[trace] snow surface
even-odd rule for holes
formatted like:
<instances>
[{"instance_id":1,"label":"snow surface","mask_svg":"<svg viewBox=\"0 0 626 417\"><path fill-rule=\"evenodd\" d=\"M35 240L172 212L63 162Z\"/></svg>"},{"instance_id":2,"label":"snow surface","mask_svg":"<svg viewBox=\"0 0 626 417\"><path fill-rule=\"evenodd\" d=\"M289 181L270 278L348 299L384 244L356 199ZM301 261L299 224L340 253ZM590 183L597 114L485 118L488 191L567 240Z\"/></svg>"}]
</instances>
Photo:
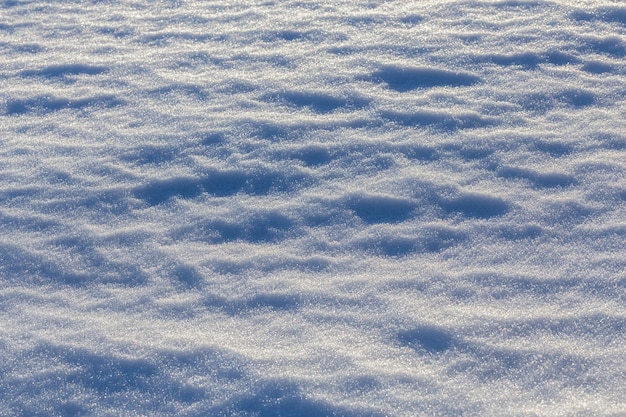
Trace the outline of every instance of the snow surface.
<instances>
[{"instance_id":1,"label":"snow surface","mask_svg":"<svg viewBox=\"0 0 626 417\"><path fill-rule=\"evenodd\" d=\"M72 1L4 0L0 7L0 416L209 416L626 415L626 6L620 1L461 1L241 0Z\"/></svg>"}]
</instances>

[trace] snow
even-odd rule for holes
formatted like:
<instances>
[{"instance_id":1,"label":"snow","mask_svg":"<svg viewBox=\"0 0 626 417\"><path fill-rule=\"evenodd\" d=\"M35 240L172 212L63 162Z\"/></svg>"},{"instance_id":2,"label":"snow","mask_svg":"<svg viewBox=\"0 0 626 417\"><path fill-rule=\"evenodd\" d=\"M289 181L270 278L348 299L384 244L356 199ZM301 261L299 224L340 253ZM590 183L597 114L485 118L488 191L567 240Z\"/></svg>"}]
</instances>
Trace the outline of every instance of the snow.
<instances>
[{"instance_id":1,"label":"snow","mask_svg":"<svg viewBox=\"0 0 626 417\"><path fill-rule=\"evenodd\" d=\"M618 1L294 1L17 1L0 3L0 349L0 416L205 416L626 415L626 31L626 7Z\"/></svg>"}]
</instances>

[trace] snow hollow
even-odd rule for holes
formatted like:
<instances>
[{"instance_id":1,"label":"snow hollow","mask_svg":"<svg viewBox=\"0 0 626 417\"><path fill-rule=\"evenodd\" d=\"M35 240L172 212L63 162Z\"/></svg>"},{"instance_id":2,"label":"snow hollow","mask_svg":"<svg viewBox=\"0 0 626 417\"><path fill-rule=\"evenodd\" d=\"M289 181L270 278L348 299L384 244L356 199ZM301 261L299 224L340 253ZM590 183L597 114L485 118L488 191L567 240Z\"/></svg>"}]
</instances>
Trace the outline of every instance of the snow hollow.
<instances>
[{"instance_id":1,"label":"snow hollow","mask_svg":"<svg viewBox=\"0 0 626 417\"><path fill-rule=\"evenodd\" d=\"M620 1L445 0L441 1L199 0L77 1L5 0L0 7L0 416L345 416L626 415L626 6Z\"/></svg>"}]
</instances>

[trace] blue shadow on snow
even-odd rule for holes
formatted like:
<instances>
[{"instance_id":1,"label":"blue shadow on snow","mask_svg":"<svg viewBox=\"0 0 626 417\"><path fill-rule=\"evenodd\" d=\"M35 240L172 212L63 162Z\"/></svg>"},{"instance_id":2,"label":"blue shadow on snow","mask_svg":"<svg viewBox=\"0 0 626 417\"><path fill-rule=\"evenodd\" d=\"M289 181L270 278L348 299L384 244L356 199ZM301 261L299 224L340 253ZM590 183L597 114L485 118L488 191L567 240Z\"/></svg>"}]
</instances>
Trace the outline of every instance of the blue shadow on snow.
<instances>
[{"instance_id":1,"label":"blue shadow on snow","mask_svg":"<svg viewBox=\"0 0 626 417\"><path fill-rule=\"evenodd\" d=\"M406 92L421 88L446 87L455 87L470 86L482 81L479 77L472 74L460 72L455 72L433 68L421 68L394 66L385 66L373 73L371 77L374 82L385 82L390 89L400 92Z\"/></svg>"},{"instance_id":2,"label":"blue shadow on snow","mask_svg":"<svg viewBox=\"0 0 626 417\"><path fill-rule=\"evenodd\" d=\"M32 69L21 71L20 76L28 77L62 78L63 77L75 75L96 75L104 73L108 71L108 68L103 66L97 66L85 64L62 64L60 65L52 65L39 69Z\"/></svg>"},{"instance_id":3,"label":"blue shadow on snow","mask_svg":"<svg viewBox=\"0 0 626 417\"><path fill-rule=\"evenodd\" d=\"M493 120L483 117L478 114L468 113L460 113L458 114L425 110L412 112L384 111L380 113L382 118L402 126L439 129L445 131L453 131L461 129L471 129L487 127L495 123Z\"/></svg>"},{"instance_id":4,"label":"blue shadow on snow","mask_svg":"<svg viewBox=\"0 0 626 417\"><path fill-rule=\"evenodd\" d=\"M543 53L528 52L512 54L486 54L473 57L473 61L477 63L492 63L501 66L508 67L512 66L519 67L526 70L531 70L535 69L542 64L549 64L561 66L565 65L578 63L580 61L575 56L559 51L551 50Z\"/></svg>"},{"instance_id":5,"label":"blue shadow on snow","mask_svg":"<svg viewBox=\"0 0 626 417\"><path fill-rule=\"evenodd\" d=\"M152 96L159 98L163 96L172 94L177 95L175 94L191 97L201 101L206 101L209 97L209 95L204 89L201 85L181 83L173 83L155 89L149 90L148 93Z\"/></svg>"},{"instance_id":6,"label":"blue shadow on snow","mask_svg":"<svg viewBox=\"0 0 626 417\"><path fill-rule=\"evenodd\" d=\"M410 200L392 197L384 196L355 195L348 198L347 205L357 216L367 223L371 224L378 223L397 223L409 218L413 212L417 207L416 203Z\"/></svg>"},{"instance_id":7,"label":"blue shadow on snow","mask_svg":"<svg viewBox=\"0 0 626 417\"><path fill-rule=\"evenodd\" d=\"M292 152L291 152L290 156L295 159L301 160L303 164L310 167L320 166L328 163L332 160L333 156L330 151L326 148L322 146L310 145L312 146L307 146Z\"/></svg>"},{"instance_id":8,"label":"blue shadow on snow","mask_svg":"<svg viewBox=\"0 0 626 417\"><path fill-rule=\"evenodd\" d=\"M622 7L602 7L594 11L578 10L572 12L570 16L575 20L588 22L593 21L602 21L612 23L618 23L626 26L626 8Z\"/></svg>"},{"instance_id":9,"label":"blue shadow on snow","mask_svg":"<svg viewBox=\"0 0 626 417\"><path fill-rule=\"evenodd\" d=\"M622 58L626 57L626 44L620 37L612 36L606 37L585 37L581 38L579 48L580 52L585 53L605 54L615 58Z\"/></svg>"},{"instance_id":10,"label":"blue shadow on snow","mask_svg":"<svg viewBox=\"0 0 626 417\"><path fill-rule=\"evenodd\" d=\"M69 370L64 374L58 375L58 379L64 384L76 385L84 389L93 390L101 396L103 402L112 401L120 393L136 394L151 402L155 405L164 400L191 403L204 399L207 395L204 389L179 382L164 374L158 365L146 359L138 358L128 358L111 355L94 353L81 348L57 346L46 344L38 347L34 353L45 357L49 357L66 364ZM79 405L73 404L74 408Z\"/></svg>"},{"instance_id":11,"label":"blue shadow on snow","mask_svg":"<svg viewBox=\"0 0 626 417\"><path fill-rule=\"evenodd\" d=\"M97 96L78 99L72 99L49 96L41 96L25 99L8 99L6 105L6 115L22 115L31 113L38 114L43 114L50 113L67 109L80 110L91 107L100 107L109 108L119 106L125 103L114 96L106 95L101 96Z\"/></svg>"},{"instance_id":12,"label":"blue shadow on snow","mask_svg":"<svg viewBox=\"0 0 626 417\"><path fill-rule=\"evenodd\" d=\"M317 113L323 114L332 112L341 108L354 109L363 108L369 104L368 100L363 98L351 97L346 98L329 95L324 93L316 92L288 91L280 93L270 94L263 97L263 99L270 102L274 101L298 108L307 108Z\"/></svg>"},{"instance_id":13,"label":"blue shadow on snow","mask_svg":"<svg viewBox=\"0 0 626 417\"><path fill-rule=\"evenodd\" d=\"M443 227L434 227L424 229L416 236L388 236L374 237L367 239L362 239L357 243L356 248L360 250L364 250L378 256L393 257L401 257L416 253L434 253L443 251L456 245L461 243L467 239L467 234L461 231Z\"/></svg>"},{"instance_id":14,"label":"blue shadow on snow","mask_svg":"<svg viewBox=\"0 0 626 417\"><path fill-rule=\"evenodd\" d=\"M574 185L577 183L576 179L570 175L562 173L540 173L527 169L510 167L497 170L500 177L512 179L524 179L530 182L536 188L553 188L566 187Z\"/></svg>"},{"instance_id":15,"label":"blue shadow on snow","mask_svg":"<svg viewBox=\"0 0 626 417\"><path fill-rule=\"evenodd\" d=\"M452 199L442 199L439 203L440 207L445 210L447 214L460 213L467 217L474 218L487 219L505 214L509 209L509 204L500 198L482 194L472 193L467 193Z\"/></svg>"},{"instance_id":16,"label":"blue shadow on snow","mask_svg":"<svg viewBox=\"0 0 626 417\"><path fill-rule=\"evenodd\" d=\"M288 191L306 179L304 175L287 176L283 173L267 171L248 172L239 170L221 171L213 170L208 172L202 177L180 177L163 180L154 180L145 185L135 188L133 192L136 197L145 201L150 205L158 205L174 197L189 199L197 197L203 193L218 197L230 196L241 192L256 195L263 195L274 192Z\"/></svg>"},{"instance_id":17,"label":"blue shadow on snow","mask_svg":"<svg viewBox=\"0 0 626 417\"><path fill-rule=\"evenodd\" d=\"M563 106L576 109L588 107L596 103L596 96L592 93L588 91L580 89L570 89L553 94L535 93L523 94L516 102L525 110L542 113L559 106Z\"/></svg>"},{"instance_id":18,"label":"blue shadow on snow","mask_svg":"<svg viewBox=\"0 0 626 417\"><path fill-rule=\"evenodd\" d=\"M244 241L252 243L257 243L274 242L283 239L287 236L294 226L294 221L285 215L275 211L268 211L255 213L245 220L238 222L230 222L223 220L217 220L205 222L195 227L192 233L196 235L199 240L207 241L214 244L218 244L235 241Z\"/></svg>"},{"instance_id":19,"label":"blue shadow on snow","mask_svg":"<svg viewBox=\"0 0 626 417\"><path fill-rule=\"evenodd\" d=\"M597 74L612 73L616 71L616 69L613 65L600 61L588 61L580 68L584 71L593 74Z\"/></svg>"},{"instance_id":20,"label":"blue shadow on snow","mask_svg":"<svg viewBox=\"0 0 626 417\"><path fill-rule=\"evenodd\" d=\"M450 333L443 329L434 326L424 325L411 329L398 332L397 338L401 345L404 346L409 347L417 351L424 351L430 353L441 353L446 351L453 347L454 343L454 338Z\"/></svg>"},{"instance_id":21,"label":"blue shadow on snow","mask_svg":"<svg viewBox=\"0 0 626 417\"><path fill-rule=\"evenodd\" d=\"M366 410L340 407L323 401L306 398L296 384L282 380L270 380L262 384L252 392L231 400L226 404L221 404L207 411L203 415L247 415L261 417L351 417L361 416L366 417L380 417L384 414Z\"/></svg>"},{"instance_id":22,"label":"blue shadow on snow","mask_svg":"<svg viewBox=\"0 0 626 417\"><path fill-rule=\"evenodd\" d=\"M208 295L204 297L203 303L206 307L218 309L227 314L232 316L239 315L251 314L259 310L290 311L298 309L303 302L301 294L281 294L267 293L265 294L258 294L251 297L238 299L230 299L217 295Z\"/></svg>"}]
</instances>

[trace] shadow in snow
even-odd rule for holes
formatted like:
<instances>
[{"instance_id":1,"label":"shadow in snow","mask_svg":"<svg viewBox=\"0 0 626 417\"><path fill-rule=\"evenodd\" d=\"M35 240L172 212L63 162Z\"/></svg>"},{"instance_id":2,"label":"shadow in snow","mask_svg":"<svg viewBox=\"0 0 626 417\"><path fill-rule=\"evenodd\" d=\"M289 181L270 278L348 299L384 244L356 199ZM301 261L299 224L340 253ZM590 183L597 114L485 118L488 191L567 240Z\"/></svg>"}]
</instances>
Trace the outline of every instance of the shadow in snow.
<instances>
[{"instance_id":1,"label":"shadow in snow","mask_svg":"<svg viewBox=\"0 0 626 417\"><path fill-rule=\"evenodd\" d=\"M10 43L0 42L0 48L2 48L6 51L18 53L23 54L34 54L43 52L46 48L38 44L28 43L12 44Z\"/></svg>"},{"instance_id":2,"label":"shadow in snow","mask_svg":"<svg viewBox=\"0 0 626 417\"><path fill-rule=\"evenodd\" d=\"M567 225L580 224L584 222L593 214L594 210L588 205L581 204L581 202L573 199L569 199L565 200L558 200L546 202L542 214L543 219L552 224L564 226Z\"/></svg>"},{"instance_id":3,"label":"shadow in snow","mask_svg":"<svg viewBox=\"0 0 626 417\"><path fill-rule=\"evenodd\" d=\"M521 96L516 102L526 110L536 112L544 112L552 109L558 106L565 106L573 108L583 108L588 107L596 103L596 96L592 93L588 91L580 89L569 89L555 94L533 93Z\"/></svg>"},{"instance_id":4,"label":"shadow in snow","mask_svg":"<svg viewBox=\"0 0 626 417\"><path fill-rule=\"evenodd\" d=\"M539 151L547 154L553 157L560 157L568 155L573 152L573 146L567 143L558 141L550 141L538 140L533 143L534 148Z\"/></svg>"},{"instance_id":5,"label":"shadow in snow","mask_svg":"<svg viewBox=\"0 0 626 417\"><path fill-rule=\"evenodd\" d=\"M451 131L462 129L471 129L487 127L495 124L494 120L483 117L475 113L460 113L458 114L423 110L409 113L393 111L385 111L381 112L381 116L385 119L403 126L429 128Z\"/></svg>"},{"instance_id":6,"label":"shadow in snow","mask_svg":"<svg viewBox=\"0 0 626 417\"><path fill-rule=\"evenodd\" d=\"M137 265L107 258L107 254L98 249L98 244L87 234L83 236L67 235L67 228L44 218L30 217L22 217L16 220L6 216L0 216L0 220L7 220L9 223L3 225L3 229L12 228L24 231L46 232L49 237L46 242L47 252L34 251L18 244L0 243L0 276L4 279L15 279L37 285L51 284L75 286L81 286L95 283L104 284L112 283L129 286L135 286L145 284L146 276ZM78 205L82 204L86 207L95 208L101 215L110 214L97 205L105 201L111 202L115 199L104 199L100 196L87 196L86 199L72 200L71 204L61 200L63 207L55 207L53 211L66 209L65 205L70 204L72 210L76 210ZM121 209L122 214L127 209Z\"/></svg>"},{"instance_id":7,"label":"shadow in snow","mask_svg":"<svg viewBox=\"0 0 626 417\"><path fill-rule=\"evenodd\" d=\"M452 247L462 242L468 238L468 236L465 232L446 227L429 227L424 230L421 240L421 244L423 252L439 252Z\"/></svg>"},{"instance_id":8,"label":"shadow in snow","mask_svg":"<svg viewBox=\"0 0 626 417\"><path fill-rule=\"evenodd\" d=\"M277 211L259 211L237 222L222 220L216 220L203 222L191 228L187 228L180 230L176 233L179 236L191 237L214 244L218 244L236 241L244 241L252 243L260 243L275 242L286 238L295 226L295 222L289 217Z\"/></svg>"},{"instance_id":9,"label":"shadow in snow","mask_svg":"<svg viewBox=\"0 0 626 417\"><path fill-rule=\"evenodd\" d=\"M78 99L72 99L49 96L41 96L25 99L8 99L6 105L6 114L10 116L27 114L31 113L40 114L50 113L66 109L79 110L91 107L100 107L109 108L119 106L125 104L122 100L110 95L97 96Z\"/></svg>"},{"instance_id":10,"label":"shadow in snow","mask_svg":"<svg viewBox=\"0 0 626 417\"><path fill-rule=\"evenodd\" d=\"M255 136L264 139L273 141L274 140L290 139L296 137L303 132L304 127L289 126L286 122L278 122L258 120L250 120L243 122L243 125L249 129L251 136Z\"/></svg>"},{"instance_id":11,"label":"shadow in snow","mask_svg":"<svg viewBox=\"0 0 626 417\"><path fill-rule=\"evenodd\" d=\"M492 381L502 379L510 380L514 378L516 384L525 389L537 390L539 387L550 386L554 383L567 387L594 387L599 381L595 376L598 364L594 360L587 357L554 351L546 351L540 348L534 349L522 349L515 347L505 347L491 346L487 344L474 343L466 344L460 348L469 356L468 360L454 364L448 368L448 374L452 376L459 373L466 375L469 371L480 381ZM499 334L503 330L497 330Z\"/></svg>"},{"instance_id":12,"label":"shadow in snow","mask_svg":"<svg viewBox=\"0 0 626 417\"><path fill-rule=\"evenodd\" d=\"M502 0L489 3L490 6L502 9L511 8L524 8L528 9L546 4L543 2L528 0Z\"/></svg>"},{"instance_id":13,"label":"shadow in snow","mask_svg":"<svg viewBox=\"0 0 626 417\"><path fill-rule=\"evenodd\" d=\"M227 142L227 135L223 132L212 132L202 132L199 136L200 140L200 144L206 146L211 146L223 144Z\"/></svg>"},{"instance_id":14,"label":"shadow in snow","mask_svg":"<svg viewBox=\"0 0 626 417\"><path fill-rule=\"evenodd\" d=\"M535 239L543 235L544 231L540 226L531 224L525 225L507 225L499 227L496 232L496 235L502 238L513 241L529 239Z\"/></svg>"},{"instance_id":15,"label":"shadow in snow","mask_svg":"<svg viewBox=\"0 0 626 417\"><path fill-rule=\"evenodd\" d=\"M209 376L213 379L227 384L245 379L245 364L240 357L228 351L215 348L203 347L203 348L172 350L166 350L158 353L159 365L168 369L172 369L176 372L186 371L190 371L198 373L204 376Z\"/></svg>"},{"instance_id":16,"label":"shadow in snow","mask_svg":"<svg viewBox=\"0 0 626 417\"><path fill-rule=\"evenodd\" d=\"M209 95L204 89L201 85L190 84L182 83L175 83L167 85L158 88L149 90L148 94L156 98L160 98L166 95L179 95L191 97L201 101L205 101L209 99Z\"/></svg>"},{"instance_id":17,"label":"shadow in snow","mask_svg":"<svg viewBox=\"0 0 626 417\"><path fill-rule=\"evenodd\" d=\"M570 15L572 19L579 21L602 21L612 23L619 23L626 26L626 8L622 7L603 7L595 10L596 11L576 10Z\"/></svg>"},{"instance_id":18,"label":"shadow in snow","mask_svg":"<svg viewBox=\"0 0 626 417\"><path fill-rule=\"evenodd\" d=\"M129 26L102 26L94 28L94 32L102 35L109 36L119 39L128 38L136 34L136 30Z\"/></svg>"},{"instance_id":19,"label":"shadow in snow","mask_svg":"<svg viewBox=\"0 0 626 417\"><path fill-rule=\"evenodd\" d=\"M60 252L66 259L70 259L77 264L72 267L79 270L88 270L92 272L84 274L90 277L90 281L95 283L110 284L114 284L132 287L146 284L148 277L137 264L130 262L124 262L106 257L107 253L100 250L99 245L91 239L87 237L79 235L69 235L67 236L59 236L53 239L49 242L51 247ZM68 266L59 261L57 261L64 270Z\"/></svg>"},{"instance_id":20,"label":"shadow in snow","mask_svg":"<svg viewBox=\"0 0 626 417\"><path fill-rule=\"evenodd\" d=\"M293 29L284 29L282 30L265 32L262 36L263 41L268 42L284 41L287 42L303 41L316 42L321 42L327 37L322 31L312 30L305 31Z\"/></svg>"},{"instance_id":21,"label":"shadow in snow","mask_svg":"<svg viewBox=\"0 0 626 417\"><path fill-rule=\"evenodd\" d=\"M467 282L470 286L495 299L519 298L530 297L538 300L551 299L555 296L574 293L584 294L590 297L601 297L615 295L616 291L623 290L611 285L607 285L606 280L591 277L579 278L561 278L539 277L523 275L509 275L498 273L477 273L455 278L460 283Z\"/></svg>"},{"instance_id":22,"label":"shadow in snow","mask_svg":"<svg viewBox=\"0 0 626 417\"><path fill-rule=\"evenodd\" d=\"M409 25L415 25L420 23L424 21L424 19L422 16L413 14L408 14L410 15L406 15L401 18L400 17L400 22Z\"/></svg>"},{"instance_id":23,"label":"shadow in snow","mask_svg":"<svg viewBox=\"0 0 626 417\"><path fill-rule=\"evenodd\" d=\"M602 8L597 11L596 15L602 20L608 22L612 22L619 23L626 26L626 8L622 7L605 7L607 8Z\"/></svg>"},{"instance_id":24,"label":"shadow in snow","mask_svg":"<svg viewBox=\"0 0 626 417\"><path fill-rule=\"evenodd\" d=\"M373 252L375 255L387 257L402 257L419 251L421 242L417 239L409 237L393 236L385 236L380 238L364 240L357 245L358 250L364 250L368 252Z\"/></svg>"},{"instance_id":25,"label":"shadow in snow","mask_svg":"<svg viewBox=\"0 0 626 417\"><path fill-rule=\"evenodd\" d=\"M626 43L624 43L620 37L612 36L607 37L582 37L580 40L580 44L579 49L581 53L594 54L603 54L611 56L615 58L621 58L626 57Z\"/></svg>"},{"instance_id":26,"label":"shadow in snow","mask_svg":"<svg viewBox=\"0 0 626 417\"><path fill-rule=\"evenodd\" d=\"M358 27L363 29L366 26L379 25L385 22L385 19L379 16L365 15L354 15L348 16L343 16L341 20L349 25Z\"/></svg>"},{"instance_id":27,"label":"shadow in snow","mask_svg":"<svg viewBox=\"0 0 626 417\"><path fill-rule=\"evenodd\" d=\"M302 161L303 164L310 167L319 166L327 164L332 160L333 156L329 150L325 147L317 145L309 145L311 146L306 146L299 149L295 150L289 154L290 157Z\"/></svg>"},{"instance_id":28,"label":"shadow in snow","mask_svg":"<svg viewBox=\"0 0 626 417\"><path fill-rule=\"evenodd\" d=\"M323 114L332 112L341 108L355 109L362 108L368 105L369 101L363 98L351 97L346 98L333 96L328 94L316 92L289 91L273 94L268 94L262 98L266 101L283 103L290 106L301 108L307 108L317 113Z\"/></svg>"},{"instance_id":29,"label":"shadow in snow","mask_svg":"<svg viewBox=\"0 0 626 417\"><path fill-rule=\"evenodd\" d=\"M213 41L220 41L220 34L205 33L201 34L181 32L165 32L158 33L148 34L135 38L136 43L154 46L169 46L172 42L186 41L202 43Z\"/></svg>"},{"instance_id":30,"label":"shadow in snow","mask_svg":"<svg viewBox=\"0 0 626 417\"><path fill-rule=\"evenodd\" d=\"M486 159L490 156L494 154L497 150L491 147L479 144L467 143L463 143L461 144L450 144L445 146L444 150L448 151L452 151L459 154L458 155L462 158L467 161L473 161Z\"/></svg>"},{"instance_id":31,"label":"shadow in snow","mask_svg":"<svg viewBox=\"0 0 626 417\"><path fill-rule=\"evenodd\" d=\"M10 217L0 216L0 220L7 220L11 223L3 225L2 229L13 228L21 231L44 232L50 237L46 240L46 252L31 250L20 244L0 243L0 280L14 280L35 285L48 285L52 284L79 287L92 284L112 284L126 286L139 286L146 282L147 276L137 264L109 258L100 248L101 241L96 241L87 233L80 235L67 235L67 228L50 221L36 218L21 218L17 221L12 221ZM143 239L134 232L133 236L123 236L118 243L129 244L133 239ZM94 206L100 214L106 214L99 207ZM75 210L77 206L71 206Z\"/></svg>"},{"instance_id":32,"label":"shadow in snow","mask_svg":"<svg viewBox=\"0 0 626 417\"><path fill-rule=\"evenodd\" d=\"M364 221L371 224L378 223L397 223L409 218L417 206L415 202L411 200L385 196L361 195L355 195L347 198L347 206L359 217Z\"/></svg>"},{"instance_id":33,"label":"shadow in snow","mask_svg":"<svg viewBox=\"0 0 626 417\"><path fill-rule=\"evenodd\" d=\"M384 387L377 375L366 375L360 375L348 376L343 378L341 384L342 389L346 391L351 393L364 394L377 391Z\"/></svg>"},{"instance_id":34,"label":"shadow in snow","mask_svg":"<svg viewBox=\"0 0 626 417\"><path fill-rule=\"evenodd\" d=\"M580 68L584 71L593 74L614 73L616 70L614 66L604 62L600 61L588 61Z\"/></svg>"},{"instance_id":35,"label":"shadow in snow","mask_svg":"<svg viewBox=\"0 0 626 417\"><path fill-rule=\"evenodd\" d=\"M181 264L174 267L171 273L172 278L184 289L197 289L201 288L204 281L202 276L193 266Z\"/></svg>"},{"instance_id":36,"label":"shadow in snow","mask_svg":"<svg viewBox=\"0 0 626 417\"><path fill-rule=\"evenodd\" d=\"M264 273L272 273L272 272L288 270L293 271L318 272L328 271L335 265L327 259L319 256L311 256L309 257L285 257L278 259L269 260L259 265L258 269Z\"/></svg>"},{"instance_id":37,"label":"shadow in snow","mask_svg":"<svg viewBox=\"0 0 626 417\"><path fill-rule=\"evenodd\" d=\"M577 183L576 179L571 175L560 173L540 173L527 169L521 168L510 167L506 168L498 169L498 175L504 178L513 179L524 179L529 181L535 188L553 188L566 187L574 185Z\"/></svg>"},{"instance_id":38,"label":"shadow in snow","mask_svg":"<svg viewBox=\"0 0 626 417\"><path fill-rule=\"evenodd\" d=\"M389 88L399 92L406 92L420 88L447 87L454 87L469 86L477 83L481 81L479 77L472 74L460 72L455 72L433 68L420 68L396 66L385 66L372 74L371 79L376 82L383 82L387 84Z\"/></svg>"},{"instance_id":39,"label":"shadow in snow","mask_svg":"<svg viewBox=\"0 0 626 417\"><path fill-rule=\"evenodd\" d=\"M537 54L530 52L524 53L507 55L495 54L483 56L477 59L478 62L491 62L503 66L519 66L530 69L537 67L539 64L544 62L544 59Z\"/></svg>"},{"instance_id":40,"label":"shadow in snow","mask_svg":"<svg viewBox=\"0 0 626 417\"><path fill-rule=\"evenodd\" d=\"M606 340L615 340L616 338L626 336L626 318L622 317L618 314L594 313L590 313L586 314L581 312L580 314L568 317L544 317L528 319L510 320L500 324L501 328L506 329L506 335L509 337L524 337L535 336L541 333L557 336L558 335L576 337L586 337L603 338Z\"/></svg>"},{"instance_id":41,"label":"shadow in snow","mask_svg":"<svg viewBox=\"0 0 626 417\"><path fill-rule=\"evenodd\" d=\"M287 380L273 379L254 387L253 392L242 394L224 403L203 411L201 415L223 415L227 416L246 415L261 417L317 417L321 416L352 417L360 416L369 417L381 417L383 414L367 410L341 407L319 400L310 399L305 396L297 385Z\"/></svg>"},{"instance_id":42,"label":"shadow in snow","mask_svg":"<svg viewBox=\"0 0 626 417\"><path fill-rule=\"evenodd\" d=\"M45 284L51 282L59 284L75 286L82 285L89 282L91 278L88 274L68 271L63 267L54 262L49 260L46 256L29 252L15 245L5 244L0 244L0 272L3 278L1 279L14 279L19 280L23 283Z\"/></svg>"},{"instance_id":43,"label":"shadow in snow","mask_svg":"<svg viewBox=\"0 0 626 417\"><path fill-rule=\"evenodd\" d=\"M456 213L460 213L467 217L474 218L488 219L494 217L502 215L508 212L509 208L509 204L501 198L495 197L488 195L473 193L467 193L452 199L442 199L439 203L440 207L448 214Z\"/></svg>"},{"instance_id":44,"label":"shadow in snow","mask_svg":"<svg viewBox=\"0 0 626 417\"><path fill-rule=\"evenodd\" d=\"M93 389L100 393L105 394L131 390L149 390L153 378L158 372L158 367L145 359L125 358L101 355L84 350L55 348L49 347L48 351L55 350L63 360L72 365L78 366L80 370L69 374L66 381L70 383L76 383L89 389Z\"/></svg>"},{"instance_id":45,"label":"shadow in snow","mask_svg":"<svg viewBox=\"0 0 626 417\"><path fill-rule=\"evenodd\" d=\"M62 221L53 220L53 218L36 215L27 215L23 214L15 215L0 212L0 230L4 231L9 230L32 232L43 232L49 234L55 234L60 233L67 228ZM0 201L5 200L3 199L0 192Z\"/></svg>"},{"instance_id":46,"label":"shadow in snow","mask_svg":"<svg viewBox=\"0 0 626 417\"><path fill-rule=\"evenodd\" d=\"M142 165L147 164L157 164L170 162L175 159L177 153L175 148L170 146L149 145L145 145L140 147L130 149L124 152L119 158L124 161Z\"/></svg>"},{"instance_id":47,"label":"shadow in snow","mask_svg":"<svg viewBox=\"0 0 626 417\"><path fill-rule=\"evenodd\" d=\"M210 264L211 270L217 274L226 275L237 276L246 273L252 270L258 269L258 265L254 261L250 260L217 259Z\"/></svg>"},{"instance_id":48,"label":"shadow in snow","mask_svg":"<svg viewBox=\"0 0 626 417\"><path fill-rule=\"evenodd\" d=\"M156 358L123 357L112 353L101 353L74 346L61 346L45 343L21 354L21 360L26 363L25 369L30 366L33 373L30 377L14 376L12 372L5 373L0 389L0 397L7 401L2 403L18 415L94 415L107 414L103 410L119 409L122 404L130 414L134 414L133 406L141 414L148 408L156 414L175 415L181 406L200 405L205 401L213 405L219 394L186 381L191 380L180 375L201 374L203 378L210 378L211 382L229 384L242 379L241 360L227 352L210 349L199 351L169 352L157 352ZM6 369L7 365L0 365L0 373ZM11 395L6 391L9 386ZM134 399L130 404L128 398Z\"/></svg>"},{"instance_id":49,"label":"shadow in snow","mask_svg":"<svg viewBox=\"0 0 626 417\"><path fill-rule=\"evenodd\" d=\"M98 217L102 220L102 215L126 215L133 209L130 204L124 191L120 189L110 189L92 193L81 192L77 190L71 194L71 198L65 198L53 199L49 202L42 203L42 206L47 213L55 215L63 211L88 210L91 216ZM109 175L111 171L108 171L102 175ZM57 180L53 176L52 180Z\"/></svg>"},{"instance_id":50,"label":"shadow in snow","mask_svg":"<svg viewBox=\"0 0 626 417\"><path fill-rule=\"evenodd\" d=\"M376 236L365 239L360 239L356 245L356 249L366 251L378 256L395 257L401 257L416 253L434 253L443 251L460 243L467 239L467 234L461 231L445 227L428 227L421 231L416 236L400 236L396 235Z\"/></svg>"},{"instance_id":51,"label":"shadow in snow","mask_svg":"<svg viewBox=\"0 0 626 417\"><path fill-rule=\"evenodd\" d=\"M412 160L429 161L436 161L439 157L437 148L411 143L404 144L399 144L395 146L390 150L402 153L405 157Z\"/></svg>"},{"instance_id":52,"label":"shadow in snow","mask_svg":"<svg viewBox=\"0 0 626 417\"><path fill-rule=\"evenodd\" d=\"M419 352L432 354L445 352L454 346L454 338L449 332L439 327L427 325L423 325L411 329L398 332L397 337L399 343L403 346L409 347Z\"/></svg>"},{"instance_id":53,"label":"shadow in snow","mask_svg":"<svg viewBox=\"0 0 626 417\"><path fill-rule=\"evenodd\" d=\"M63 64L61 65L53 65L38 69L31 69L22 71L20 75L26 77L64 78L62 77L77 75L96 75L104 73L109 70L107 67L84 64Z\"/></svg>"},{"instance_id":54,"label":"shadow in snow","mask_svg":"<svg viewBox=\"0 0 626 417\"><path fill-rule=\"evenodd\" d=\"M570 17L574 20L582 22L586 22L594 20L597 16L593 13L585 10L574 10L570 15Z\"/></svg>"},{"instance_id":55,"label":"shadow in snow","mask_svg":"<svg viewBox=\"0 0 626 417\"><path fill-rule=\"evenodd\" d=\"M302 296L298 294L284 294L269 293L265 294L259 294L252 297L241 299L230 299L217 295L207 295L203 300L203 304L207 307L212 308L216 308L231 316L240 315L251 314L261 310L289 311L298 309L302 303Z\"/></svg>"},{"instance_id":56,"label":"shadow in snow","mask_svg":"<svg viewBox=\"0 0 626 417\"><path fill-rule=\"evenodd\" d=\"M280 259L272 258L267 259L239 260L233 260L219 259L215 260L211 263L211 267L214 272L225 275L237 275L253 271L258 271L264 274L282 271L297 271L311 273L323 272L331 269L334 265L328 259L312 256L314 257L285 257Z\"/></svg>"},{"instance_id":57,"label":"shadow in snow","mask_svg":"<svg viewBox=\"0 0 626 417\"><path fill-rule=\"evenodd\" d=\"M580 89L571 89L560 92L554 95L554 99L558 102L566 105L571 107L578 108L587 107L592 105L596 103L596 98L594 94L588 91Z\"/></svg>"},{"instance_id":58,"label":"shadow in snow","mask_svg":"<svg viewBox=\"0 0 626 417\"><path fill-rule=\"evenodd\" d=\"M579 62L579 59L575 56L570 54L555 50L551 50L542 55L546 61L546 62L550 64L562 66L571 64L575 64Z\"/></svg>"},{"instance_id":59,"label":"shadow in snow","mask_svg":"<svg viewBox=\"0 0 626 417\"><path fill-rule=\"evenodd\" d=\"M559 51L552 50L542 53L527 52L514 54L488 54L476 56L472 60L477 63L491 63L505 67L514 66L529 70L535 69L541 64L565 65L578 63L580 61L575 56Z\"/></svg>"},{"instance_id":60,"label":"shadow in snow","mask_svg":"<svg viewBox=\"0 0 626 417\"><path fill-rule=\"evenodd\" d=\"M223 171L213 170L208 172L202 177L182 177L152 181L146 185L135 188L133 192L136 197L145 201L150 205L158 205L174 197L189 199L194 198L204 193L219 197L231 196L240 192L256 195L264 195L273 192L282 192L290 190L307 179L304 175L297 175L287 176L283 173L260 170L256 172L249 172L237 170Z\"/></svg>"}]
</instances>

